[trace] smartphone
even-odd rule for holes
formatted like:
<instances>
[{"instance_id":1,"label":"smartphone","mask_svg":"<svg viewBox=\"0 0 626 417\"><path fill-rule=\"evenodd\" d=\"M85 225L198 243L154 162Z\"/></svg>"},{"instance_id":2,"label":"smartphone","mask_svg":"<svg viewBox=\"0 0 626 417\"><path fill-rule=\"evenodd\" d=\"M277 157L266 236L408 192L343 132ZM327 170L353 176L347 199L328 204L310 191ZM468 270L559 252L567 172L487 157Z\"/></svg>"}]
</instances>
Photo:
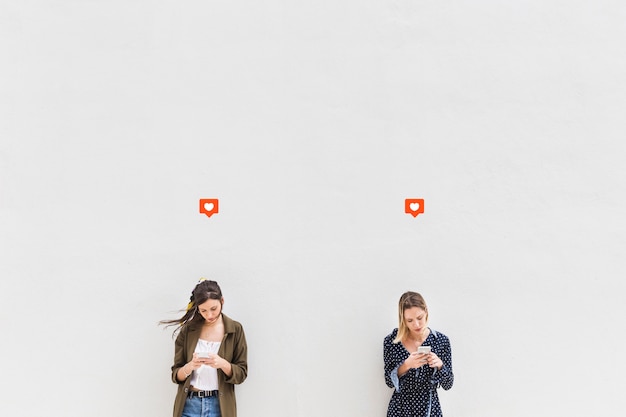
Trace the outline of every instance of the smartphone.
<instances>
[{"instance_id":1,"label":"smartphone","mask_svg":"<svg viewBox=\"0 0 626 417\"><path fill-rule=\"evenodd\" d=\"M211 353L207 352L196 352L197 356L197 357L202 358L209 358L209 354Z\"/></svg>"},{"instance_id":2,"label":"smartphone","mask_svg":"<svg viewBox=\"0 0 626 417\"><path fill-rule=\"evenodd\" d=\"M429 354L431 351L431 346L419 346L417 349L417 353L420 354Z\"/></svg>"}]
</instances>

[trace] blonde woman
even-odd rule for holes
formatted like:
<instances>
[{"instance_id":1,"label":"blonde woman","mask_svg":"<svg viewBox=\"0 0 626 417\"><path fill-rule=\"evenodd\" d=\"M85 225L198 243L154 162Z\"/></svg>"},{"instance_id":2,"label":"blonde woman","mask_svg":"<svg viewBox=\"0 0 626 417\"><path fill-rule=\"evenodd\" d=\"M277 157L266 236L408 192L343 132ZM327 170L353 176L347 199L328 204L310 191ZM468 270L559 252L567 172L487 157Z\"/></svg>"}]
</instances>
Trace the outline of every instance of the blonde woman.
<instances>
[{"instance_id":1,"label":"blonde woman","mask_svg":"<svg viewBox=\"0 0 626 417\"><path fill-rule=\"evenodd\" d=\"M437 393L439 386L448 391L452 386L454 378L452 368L451 346L447 336L428 327L428 309L424 298L418 293L409 291L403 294L399 301L398 312L399 326L384 338L384 370L386 384L394 390L388 406L387 417L443 417Z\"/></svg>"}]
</instances>

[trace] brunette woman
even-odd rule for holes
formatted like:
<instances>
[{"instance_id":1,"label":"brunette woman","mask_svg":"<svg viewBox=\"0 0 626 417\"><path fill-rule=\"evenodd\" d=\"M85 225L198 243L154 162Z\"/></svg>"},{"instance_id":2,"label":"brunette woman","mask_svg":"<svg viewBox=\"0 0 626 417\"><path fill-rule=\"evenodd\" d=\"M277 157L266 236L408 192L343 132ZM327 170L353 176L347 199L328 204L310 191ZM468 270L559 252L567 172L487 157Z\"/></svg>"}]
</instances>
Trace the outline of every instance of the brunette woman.
<instances>
[{"instance_id":1,"label":"brunette woman","mask_svg":"<svg viewBox=\"0 0 626 417\"><path fill-rule=\"evenodd\" d=\"M179 385L174 405L173 417L236 417L235 385L243 382L247 376L247 346L243 326L222 313L224 299L219 285L214 281L202 279L193 290L186 312L180 319L160 321L161 324L178 326L174 332L176 336L174 362L171 368L173 382Z\"/></svg>"}]
</instances>

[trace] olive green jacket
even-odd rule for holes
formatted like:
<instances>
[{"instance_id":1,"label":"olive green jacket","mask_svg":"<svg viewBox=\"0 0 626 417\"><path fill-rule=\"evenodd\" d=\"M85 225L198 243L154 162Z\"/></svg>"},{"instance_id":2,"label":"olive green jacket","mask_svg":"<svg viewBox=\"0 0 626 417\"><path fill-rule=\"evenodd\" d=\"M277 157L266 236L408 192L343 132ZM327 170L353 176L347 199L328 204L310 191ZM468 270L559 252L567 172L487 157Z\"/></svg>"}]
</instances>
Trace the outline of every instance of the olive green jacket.
<instances>
[{"instance_id":1,"label":"olive green jacket","mask_svg":"<svg viewBox=\"0 0 626 417\"><path fill-rule=\"evenodd\" d=\"M229 378L222 370L218 370L219 401L222 417L237 417L234 384L241 384L247 378L247 346L244 331L241 324L222 314L225 334L218 351L219 356L231 363L232 369L232 374ZM190 384L191 377L181 382L176 379L177 371L192 359L200 334L202 326L202 321L195 321L182 327L176 338L174 364L171 368L173 382L179 385L174 405L173 417L181 417Z\"/></svg>"}]
</instances>

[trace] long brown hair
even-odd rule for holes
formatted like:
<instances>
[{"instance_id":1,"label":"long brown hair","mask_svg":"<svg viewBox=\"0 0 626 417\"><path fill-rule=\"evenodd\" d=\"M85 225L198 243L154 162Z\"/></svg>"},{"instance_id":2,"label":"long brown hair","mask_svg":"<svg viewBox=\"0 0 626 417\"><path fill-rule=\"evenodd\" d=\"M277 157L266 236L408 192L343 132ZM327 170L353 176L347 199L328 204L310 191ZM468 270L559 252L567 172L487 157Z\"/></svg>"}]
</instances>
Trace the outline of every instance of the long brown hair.
<instances>
[{"instance_id":1,"label":"long brown hair","mask_svg":"<svg viewBox=\"0 0 626 417\"><path fill-rule=\"evenodd\" d=\"M166 328L172 326L177 326L174 331L174 335L184 326L194 321L198 321L202 320L202 316L198 312L198 306L210 299L218 300L222 301L222 292L217 282L211 280L207 280L203 278L198 283L193 290L186 310L181 318L170 320L162 320L158 323L161 325L165 325Z\"/></svg>"},{"instance_id":2,"label":"long brown hair","mask_svg":"<svg viewBox=\"0 0 626 417\"><path fill-rule=\"evenodd\" d=\"M416 292L406 291L400 298L398 305L398 316L399 322L397 335L393 342L398 343L408 335L409 331L404 319L404 311L414 307L418 307L426 312L426 320L428 320L428 312L426 303L422 295Z\"/></svg>"}]
</instances>

